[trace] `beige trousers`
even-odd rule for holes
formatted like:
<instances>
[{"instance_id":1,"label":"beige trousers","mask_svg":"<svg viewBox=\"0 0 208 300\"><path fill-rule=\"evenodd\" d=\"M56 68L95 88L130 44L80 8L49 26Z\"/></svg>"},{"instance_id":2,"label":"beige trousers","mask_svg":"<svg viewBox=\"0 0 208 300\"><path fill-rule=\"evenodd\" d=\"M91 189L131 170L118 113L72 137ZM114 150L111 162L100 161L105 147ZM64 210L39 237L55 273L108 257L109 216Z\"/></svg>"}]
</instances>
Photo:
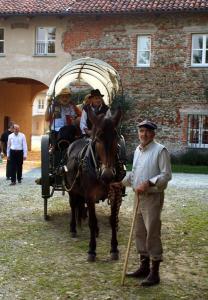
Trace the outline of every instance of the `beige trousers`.
<instances>
[{"instance_id":1,"label":"beige trousers","mask_svg":"<svg viewBox=\"0 0 208 300\"><path fill-rule=\"evenodd\" d=\"M161 213L164 201L164 193L163 193L140 194L139 197L140 201L138 210L135 222L135 236L137 252L141 255L148 256L153 260L162 260L162 255L163 251L161 239ZM137 197L135 193L135 201L137 201Z\"/></svg>"}]
</instances>

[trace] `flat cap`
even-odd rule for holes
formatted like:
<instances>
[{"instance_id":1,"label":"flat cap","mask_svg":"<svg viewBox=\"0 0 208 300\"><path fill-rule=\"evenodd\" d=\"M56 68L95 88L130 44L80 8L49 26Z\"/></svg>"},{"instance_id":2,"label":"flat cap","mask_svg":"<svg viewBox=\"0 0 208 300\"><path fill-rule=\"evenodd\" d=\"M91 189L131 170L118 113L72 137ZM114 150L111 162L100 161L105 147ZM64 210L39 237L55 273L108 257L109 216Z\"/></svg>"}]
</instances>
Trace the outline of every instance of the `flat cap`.
<instances>
[{"instance_id":1,"label":"flat cap","mask_svg":"<svg viewBox=\"0 0 208 300\"><path fill-rule=\"evenodd\" d=\"M154 123L148 120L146 120L142 121L141 124L140 122L138 126L139 128L143 127L153 130L157 129L157 125Z\"/></svg>"}]
</instances>

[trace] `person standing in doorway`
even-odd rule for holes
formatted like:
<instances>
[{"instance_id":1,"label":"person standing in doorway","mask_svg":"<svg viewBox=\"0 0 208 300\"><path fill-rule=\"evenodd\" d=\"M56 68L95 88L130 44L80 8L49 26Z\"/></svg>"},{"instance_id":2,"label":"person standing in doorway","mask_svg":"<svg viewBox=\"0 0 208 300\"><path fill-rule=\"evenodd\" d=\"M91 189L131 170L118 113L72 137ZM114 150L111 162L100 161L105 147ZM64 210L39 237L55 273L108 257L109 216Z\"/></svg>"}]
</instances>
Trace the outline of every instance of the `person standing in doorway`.
<instances>
[{"instance_id":1,"label":"person standing in doorway","mask_svg":"<svg viewBox=\"0 0 208 300\"><path fill-rule=\"evenodd\" d=\"M11 167L11 184L9 185L15 185L16 183L16 178L18 181L18 183L21 183L22 178L22 174L23 160L26 160L27 156L27 144L26 139L24 134L20 132L20 128L18 124L14 124L14 131L13 133L9 135L8 139L7 148L7 156L10 161Z\"/></svg>"},{"instance_id":2,"label":"person standing in doorway","mask_svg":"<svg viewBox=\"0 0 208 300\"><path fill-rule=\"evenodd\" d=\"M13 133L14 129L14 122L10 122L9 124L9 128L2 134L0 139L2 151L5 156L7 155L7 146L8 138L11 133ZM10 161L7 157L6 172L6 179L9 180L11 179L11 166Z\"/></svg>"}]
</instances>

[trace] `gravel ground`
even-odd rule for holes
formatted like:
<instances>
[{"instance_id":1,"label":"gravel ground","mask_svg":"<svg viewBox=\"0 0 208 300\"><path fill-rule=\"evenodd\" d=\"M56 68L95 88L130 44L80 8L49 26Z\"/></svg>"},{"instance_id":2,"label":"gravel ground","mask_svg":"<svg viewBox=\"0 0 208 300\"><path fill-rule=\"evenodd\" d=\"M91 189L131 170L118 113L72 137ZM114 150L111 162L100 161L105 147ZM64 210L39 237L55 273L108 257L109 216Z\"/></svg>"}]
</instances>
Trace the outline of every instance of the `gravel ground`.
<instances>
[{"instance_id":1,"label":"gravel ground","mask_svg":"<svg viewBox=\"0 0 208 300\"><path fill-rule=\"evenodd\" d=\"M198 189L208 189L208 175L198 174L177 173L173 173L172 179L169 183L170 187L189 188L193 189L197 188ZM24 178L36 178L40 177L41 172L40 167L39 168L40 163L36 161L25 161L24 164L23 172ZM4 178L5 176L5 166L6 162L4 161L0 166L0 178Z\"/></svg>"},{"instance_id":2,"label":"gravel ground","mask_svg":"<svg viewBox=\"0 0 208 300\"><path fill-rule=\"evenodd\" d=\"M95 264L86 263L89 231L88 226L82 228L77 239L71 239L68 232L68 222L69 212L67 195L63 196L57 191L49 202L49 213L51 217L49 222L43 221L43 204L40 187L35 184L34 179L40 176L39 162L29 161L24 162L23 182L14 186L9 186L9 182L5 178L5 161L0 166L0 205L1 209L0 218L1 227L0 236L0 300L65 300L69 299L80 300L173 300L184 299L189 300L208 299L207 253L208 249L207 232L207 202L208 175L184 174L173 174L173 178L166 192L166 198L163 216L162 236L164 240L164 246L165 260L161 267L161 285L147 290L139 287L138 281L127 279L124 288L120 284L121 274L128 238L132 216L133 196L131 189L127 190L128 194L122 204L120 214L119 246L120 252L120 260L115 263L109 262L109 232L108 211L106 202L99 204L97 210L101 233L98 242L98 258ZM128 268L132 270L137 267L137 258L135 249L132 245Z\"/></svg>"}]
</instances>

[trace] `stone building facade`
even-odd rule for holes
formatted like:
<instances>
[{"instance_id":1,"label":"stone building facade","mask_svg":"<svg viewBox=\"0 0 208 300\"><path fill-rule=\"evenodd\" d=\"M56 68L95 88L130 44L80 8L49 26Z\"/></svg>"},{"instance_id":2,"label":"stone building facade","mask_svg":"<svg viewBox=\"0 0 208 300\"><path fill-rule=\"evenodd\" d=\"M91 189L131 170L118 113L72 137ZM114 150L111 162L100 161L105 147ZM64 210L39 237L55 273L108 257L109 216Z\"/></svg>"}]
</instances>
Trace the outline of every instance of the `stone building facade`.
<instances>
[{"instance_id":1,"label":"stone building facade","mask_svg":"<svg viewBox=\"0 0 208 300\"><path fill-rule=\"evenodd\" d=\"M125 113L122 123L122 130L127 142L127 149L129 156L138 144L137 135L137 124L144 119L154 120L158 125L157 139L166 145L171 152L175 153L194 148L204 149L208 151L208 3L203 0L198 1L194 4L188 0L182 0L176 3L167 0L161 5L153 1L128 1L129 5L124 7L125 1L98 1L88 0L88 7L85 1L69 1L71 6L64 7L66 2L61 1L57 7L57 0L50 1L52 6L36 8L34 1L31 11L21 7L12 7L8 17L7 8L2 9L0 0L1 15L0 28L6 26L11 27L13 17L16 24L27 22L17 21L27 16L28 27L34 31L38 26L58 28L56 44L58 51L57 55L33 56L32 52L31 35L28 31L26 36L21 28L23 36L18 41L19 53L11 52L10 59L19 68L7 69L8 61L1 56L3 71L0 75L0 79L11 77L21 77L39 80L40 84L37 92L44 91L59 68L67 62L86 56L97 58L107 62L115 68L121 76L124 96L129 108ZM27 50L27 58L20 52ZM22 42L27 46L21 51ZM0 89L7 84L0 82Z\"/></svg>"},{"instance_id":2,"label":"stone building facade","mask_svg":"<svg viewBox=\"0 0 208 300\"><path fill-rule=\"evenodd\" d=\"M123 122L123 131L127 142L128 152L132 152L137 144L137 126L140 121L147 118L157 122L159 129L157 135L159 141L165 144L173 153L190 148L206 148L208 144L208 112L208 66L192 66L191 60L192 54L192 34L208 34L208 14L183 14L161 15L160 16L148 15L126 17L116 16L109 17L103 16L90 18L87 23L83 18L71 19L64 35L64 45L65 51L70 53L73 60L83 56L95 57L105 61L114 66L121 76L125 98L129 103L129 109L125 115ZM150 36L151 42L150 66L146 67L137 66L137 46L138 36ZM191 132L191 116L203 117L206 138L201 146L191 142L190 138ZM197 124L193 126L193 130L197 130Z\"/></svg>"}]
</instances>

